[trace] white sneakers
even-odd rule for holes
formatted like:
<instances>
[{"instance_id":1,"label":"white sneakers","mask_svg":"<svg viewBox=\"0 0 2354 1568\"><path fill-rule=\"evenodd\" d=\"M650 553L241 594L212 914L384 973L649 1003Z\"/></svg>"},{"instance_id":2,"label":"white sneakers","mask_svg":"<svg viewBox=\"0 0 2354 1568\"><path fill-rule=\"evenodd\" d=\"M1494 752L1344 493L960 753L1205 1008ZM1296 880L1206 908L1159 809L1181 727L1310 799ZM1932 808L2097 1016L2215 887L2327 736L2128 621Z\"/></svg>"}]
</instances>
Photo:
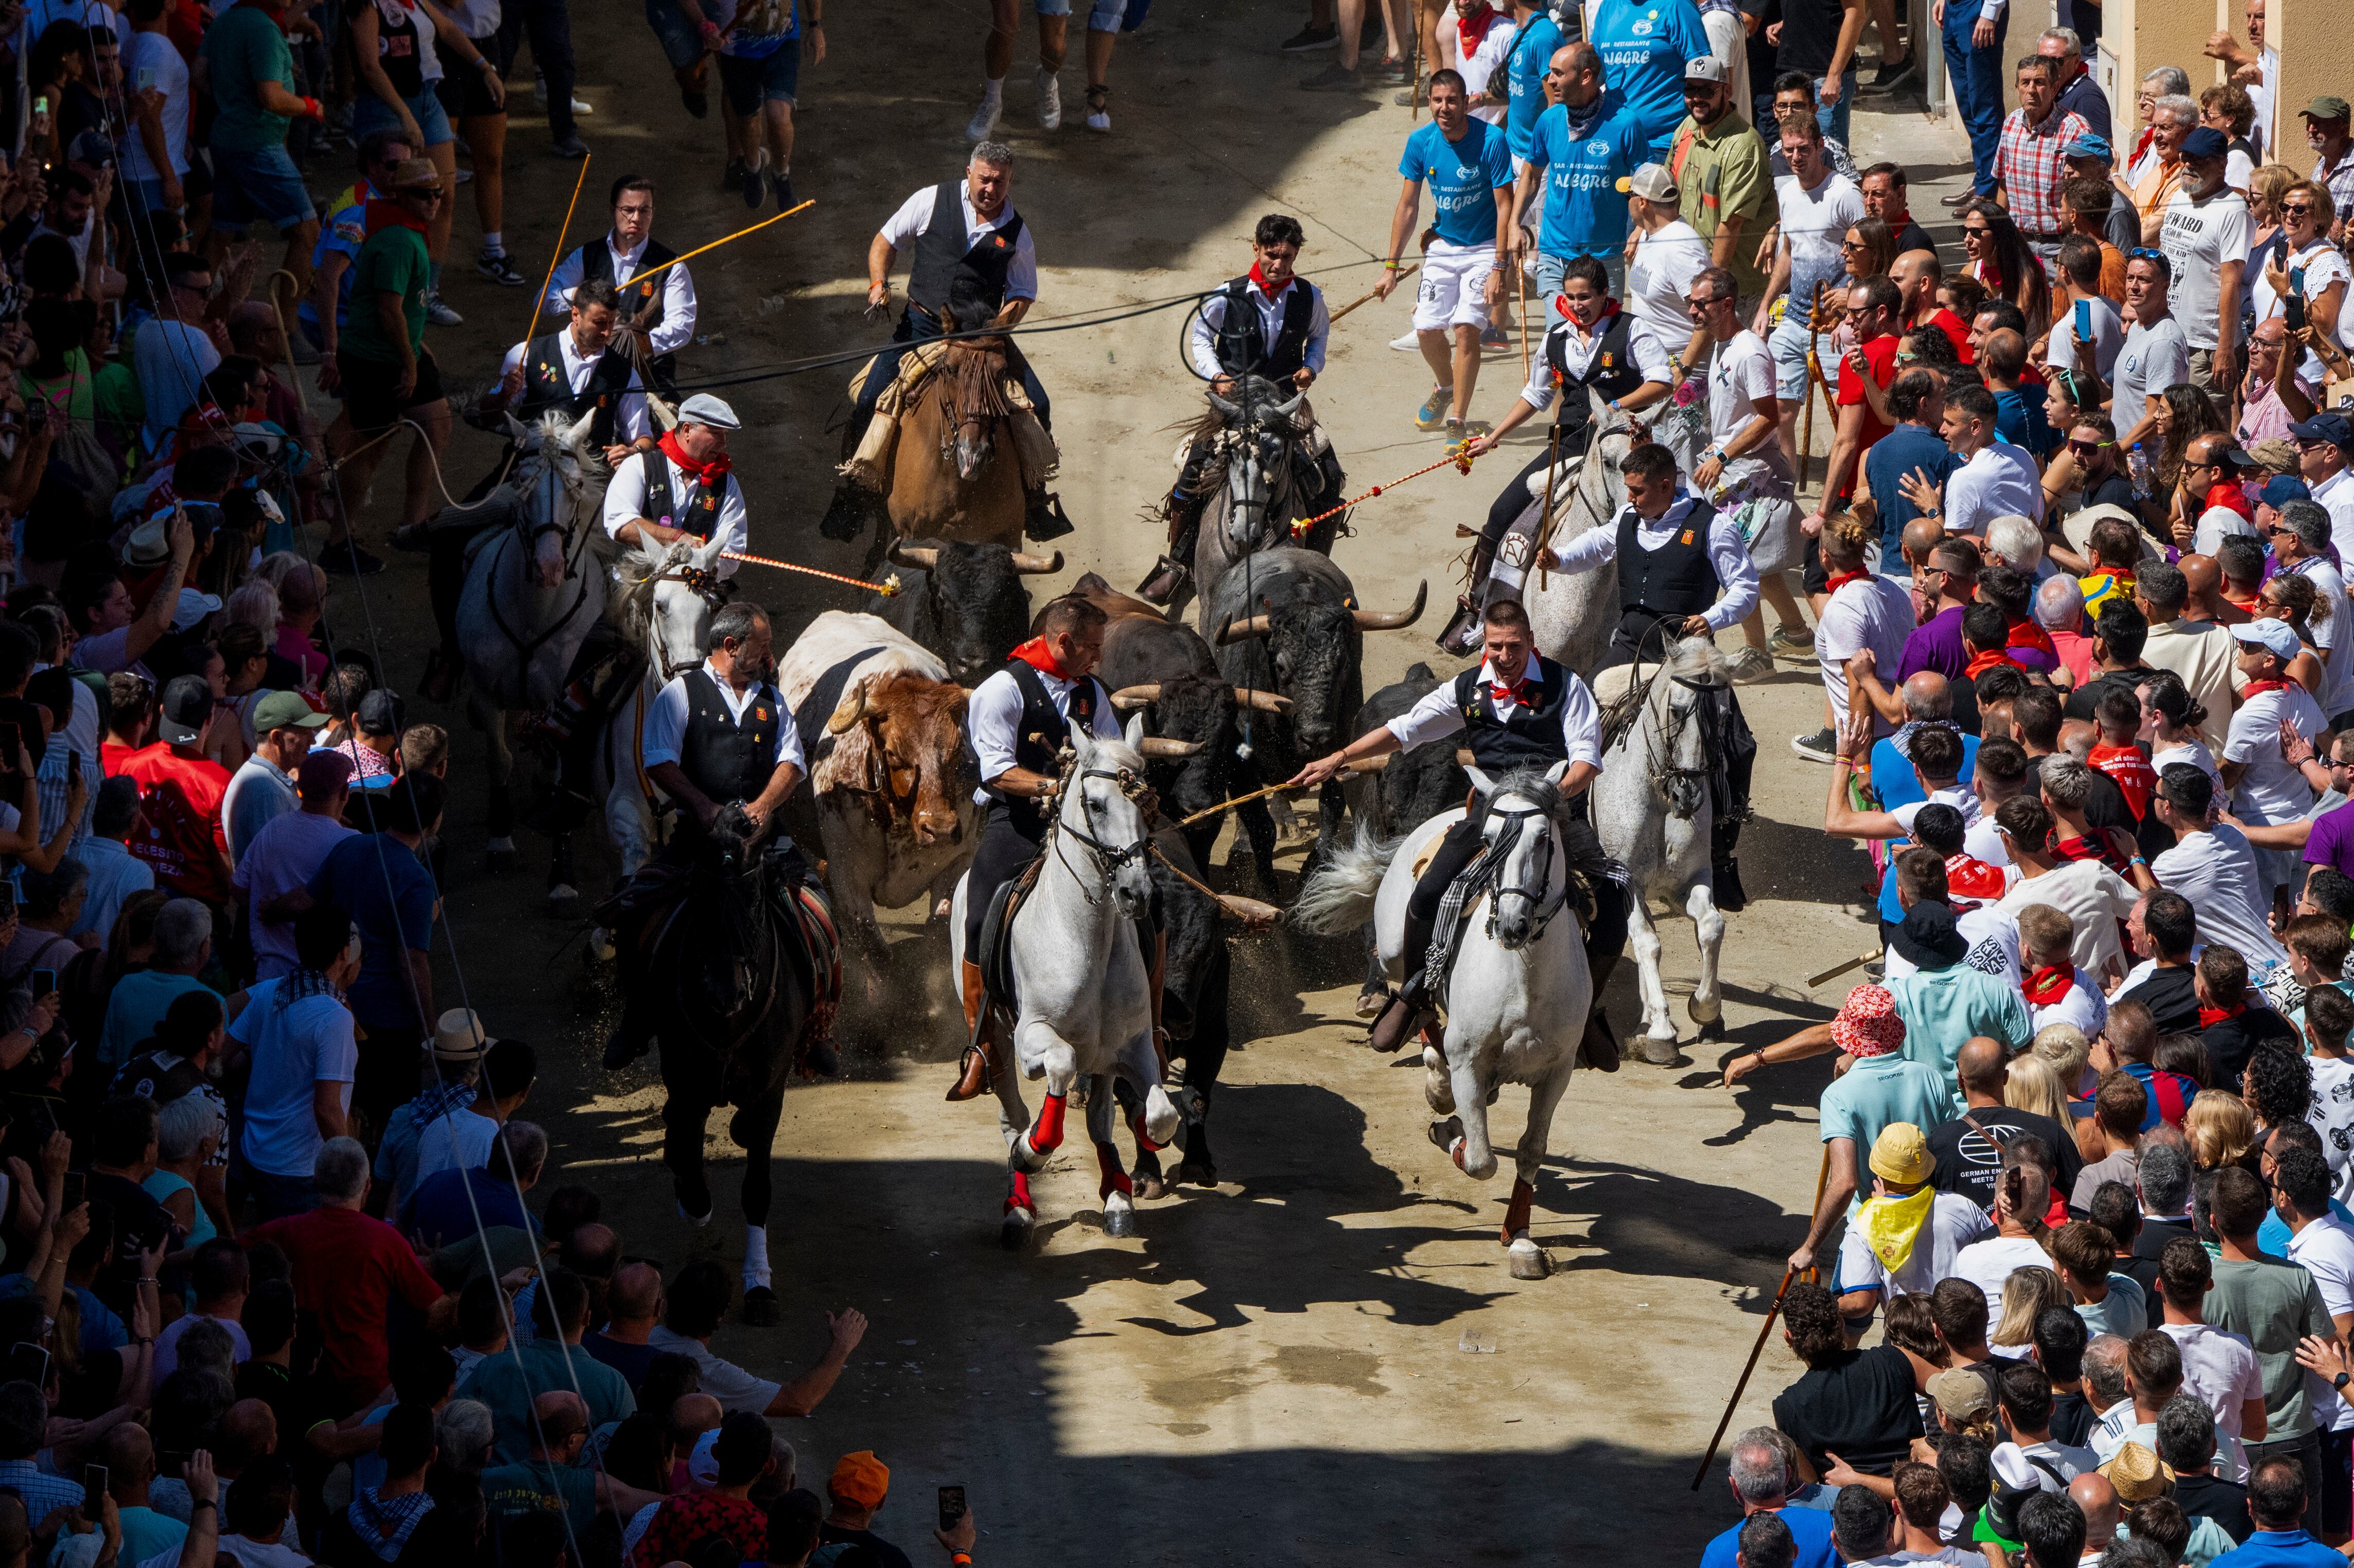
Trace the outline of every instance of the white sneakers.
<instances>
[{"instance_id":1,"label":"white sneakers","mask_svg":"<svg viewBox=\"0 0 2354 1568\"><path fill-rule=\"evenodd\" d=\"M1053 132L1058 128L1063 118L1058 77L1041 64L1034 71L1038 121L1043 131Z\"/></svg>"},{"instance_id":2,"label":"white sneakers","mask_svg":"<svg viewBox=\"0 0 2354 1568\"><path fill-rule=\"evenodd\" d=\"M965 130L968 142L977 143L989 139L996 128L1002 112L1002 83L997 79L986 83L983 100Z\"/></svg>"}]
</instances>

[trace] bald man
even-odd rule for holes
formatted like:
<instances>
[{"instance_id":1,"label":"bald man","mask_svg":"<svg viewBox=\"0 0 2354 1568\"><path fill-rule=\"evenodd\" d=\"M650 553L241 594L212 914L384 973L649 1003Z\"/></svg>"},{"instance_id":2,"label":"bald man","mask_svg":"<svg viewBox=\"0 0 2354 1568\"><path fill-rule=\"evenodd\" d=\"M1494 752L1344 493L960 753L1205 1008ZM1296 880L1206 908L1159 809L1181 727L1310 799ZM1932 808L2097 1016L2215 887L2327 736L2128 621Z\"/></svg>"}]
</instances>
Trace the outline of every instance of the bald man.
<instances>
[{"instance_id":1,"label":"bald man","mask_svg":"<svg viewBox=\"0 0 2354 1568\"><path fill-rule=\"evenodd\" d=\"M2071 1191L2084 1161L2073 1137L2049 1118L2005 1106L2002 1097L2010 1056L2003 1044L1989 1037L1975 1036L1965 1043L1956 1057L1956 1067L1968 1118L1955 1118L1928 1131L1928 1147L1937 1164L1930 1183L1938 1191L1967 1195L1990 1213L2003 1147L2020 1135L2031 1135L2057 1153L2059 1162L2055 1191Z\"/></svg>"},{"instance_id":2,"label":"bald man","mask_svg":"<svg viewBox=\"0 0 2354 1568\"><path fill-rule=\"evenodd\" d=\"M2211 556L2195 554L2183 556L2176 564L2184 576L2188 588L2188 599L2182 614L2185 620L2229 625L2246 618L2221 597L2222 576L2219 563Z\"/></svg>"},{"instance_id":3,"label":"bald man","mask_svg":"<svg viewBox=\"0 0 2354 1568\"><path fill-rule=\"evenodd\" d=\"M586 1539L600 1510L610 1510L626 1520L645 1505L661 1500L661 1493L642 1490L612 1478L601 1468L578 1465L591 1427L588 1407L578 1395L565 1390L544 1393L534 1398L529 1457L520 1462L486 1468L481 1477L484 1500L494 1531L509 1520L541 1511L565 1510L569 1518L572 1539Z\"/></svg>"},{"instance_id":4,"label":"bald man","mask_svg":"<svg viewBox=\"0 0 2354 1568\"><path fill-rule=\"evenodd\" d=\"M2084 1552L2088 1557L2102 1552L2115 1536L2122 1517L2122 1508L2112 1483L2095 1470L2080 1475L2068 1486L2068 1495L2084 1514L2086 1523Z\"/></svg>"}]
</instances>

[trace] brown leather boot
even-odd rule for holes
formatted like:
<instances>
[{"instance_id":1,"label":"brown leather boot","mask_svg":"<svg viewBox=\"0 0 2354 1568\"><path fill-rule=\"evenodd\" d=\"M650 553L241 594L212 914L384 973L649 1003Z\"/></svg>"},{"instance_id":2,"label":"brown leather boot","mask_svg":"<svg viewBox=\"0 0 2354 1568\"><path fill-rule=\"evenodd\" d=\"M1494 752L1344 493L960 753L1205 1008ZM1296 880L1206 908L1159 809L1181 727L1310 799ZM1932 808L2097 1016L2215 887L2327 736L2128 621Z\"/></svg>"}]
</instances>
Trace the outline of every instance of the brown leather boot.
<instances>
[{"instance_id":1,"label":"brown leather boot","mask_svg":"<svg viewBox=\"0 0 2354 1568\"><path fill-rule=\"evenodd\" d=\"M997 1065L991 1038L991 1021L982 1020L977 1033L972 1028L987 1002L981 967L969 959L960 962L960 980L964 1012L971 1044L961 1058L959 1078L945 1097L949 1103L975 1099L990 1086Z\"/></svg>"}]
</instances>

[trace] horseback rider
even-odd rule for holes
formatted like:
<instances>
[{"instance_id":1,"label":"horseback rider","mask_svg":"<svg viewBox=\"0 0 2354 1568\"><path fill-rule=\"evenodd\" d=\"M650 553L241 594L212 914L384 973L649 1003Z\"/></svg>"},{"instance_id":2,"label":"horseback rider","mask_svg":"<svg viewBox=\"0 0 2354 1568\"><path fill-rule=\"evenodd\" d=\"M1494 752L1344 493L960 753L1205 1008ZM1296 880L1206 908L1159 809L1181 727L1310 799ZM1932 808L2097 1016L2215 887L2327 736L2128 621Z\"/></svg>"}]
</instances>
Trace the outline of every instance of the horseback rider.
<instances>
[{"instance_id":1,"label":"horseback rider","mask_svg":"<svg viewBox=\"0 0 2354 1568\"><path fill-rule=\"evenodd\" d=\"M612 284L593 279L578 286L569 321L556 330L511 347L504 357L501 379L478 404L477 420L496 420L508 414L527 426L552 409L575 421L591 415L590 440L612 466L653 445L644 389L636 370L615 339L620 301ZM430 654L420 691L434 702L449 701L463 663L455 620L466 577L470 549L479 534L508 524L503 515L452 510L395 534L396 546L428 550L428 591L441 642ZM515 448L511 440L507 453L467 499L479 500L512 473Z\"/></svg>"},{"instance_id":2,"label":"horseback rider","mask_svg":"<svg viewBox=\"0 0 2354 1568\"><path fill-rule=\"evenodd\" d=\"M1711 637L1741 622L1759 599L1758 574L1735 519L1682 488L1674 454L1665 444L1648 441L1632 449L1620 462L1628 503L1609 525L1593 527L1560 550L1554 570L1575 575L1617 561L1621 618L1596 670L1664 659L1676 637ZM1712 888L1719 909L1735 911L1745 905L1735 853L1740 827L1748 816L1750 777L1755 748L1731 683L1702 691L1703 723L1712 727Z\"/></svg>"},{"instance_id":3,"label":"horseback rider","mask_svg":"<svg viewBox=\"0 0 2354 1568\"><path fill-rule=\"evenodd\" d=\"M712 619L705 662L672 678L648 706L642 732L642 762L648 778L681 811L676 831L660 854L632 880L631 888L653 885L689 863L705 847L713 821L723 805L738 800L755 828L769 839L769 855L788 857L792 875L802 874L798 851L780 830L769 836L769 823L805 775L804 755L791 715L770 683L774 669L771 627L766 611L746 600L724 606ZM605 1068L616 1071L643 1054L658 1028L642 1005L645 942L620 942L628 1006L603 1054Z\"/></svg>"},{"instance_id":4,"label":"horseback rider","mask_svg":"<svg viewBox=\"0 0 2354 1568\"><path fill-rule=\"evenodd\" d=\"M1294 788L1321 785L1351 763L1393 753L1462 732L1478 767L1492 777L1515 768L1566 766L1557 786L1563 800L1579 801L1575 819L1561 827L1569 866L1600 867L1606 861L1585 815L1582 796L1601 771L1602 747L1598 715L1593 694L1577 673L1536 652L1533 633L1523 606L1511 599L1497 599L1482 611L1483 662L1431 692L1405 715L1307 765L1288 784ZM1484 813L1476 808L1446 832L1408 901L1403 944L1405 980L1373 1025L1370 1044L1379 1052L1393 1053L1433 1016L1424 984L1434 925L1447 890L1484 845ZM1586 877L1596 908L1584 938L1596 1004L1581 1047L1586 1064L1606 1072L1617 1069L1619 1047L1600 1006L1604 981L1623 951L1628 927L1627 894L1611 876L1596 873Z\"/></svg>"},{"instance_id":5,"label":"horseback rider","mask_svg":"<svg viewBox=\"0 0 2354 1568\"><path fill-rule=\"evenodd\" d=\"M1598 258L1578 256L1565 266L1558 303L1563 319L1546 333L1543 354L1532 363L1529 383L1492 431L1471 440L1465 454L1477 459L1494 450L1518 426L1552 407L1558 391L1560 406L1551 440L1500 491L1472 553L1467 591L1437 644L1451 653L1468 654L1476 644L1479 608L1486 592L1516 595L1519 579L1490 581L1500 543L1532 502L1529 485L1534 476L1585 453L1595 427L1591 397L1599 395L1612 410L1632 412L1650 406L1668 395L1675 379L1668 357L1651 334L1634 330L1634 317L1609 295L1606 270ZM1531 550L1516 563L1522 575L1543 540L1532 540Z\"/></svg>"},{"instance_id":6,"label":"horseback rider","mask_svg":"<svg viewBox=\"0 0 2354 1568\"><path fill-rule=\"evenodd\" d=\"M1013 651L1004 665L973 690L968 707L968 731L981 782L973 798L986 809L983 826L967 879L960 983L968 1030L972 1042L960 1062L958 1080L946 1097L950 1102L973 1098L988 1087L1003 1061L992 1022L981 1018L985 1007L994 1013L980 960L983 925L999 887L1021 875L1043 852L1061 780L1059 755L1076 725L1097 739L1119 741L1123 733L1107 691L1093 673L1101 653L1107 617L1099 606L1068 595L1051 601L1039 615L1036 634ZM1155 895L1149 969L1156 1039L1159 1030L1166 943Z\"/></svg>"},{"instance_id":7,"label":"horseback rider","mask_svg":"<svg viewBox=\"0 0 2354 1568\"><path fill-rule=\"evenodd\" d=\"M1008 330L1022 321L1036 300L1037 270L1032 231L1010 201L1013 154L1002 143L985 141L974 147L962 181L946 182L917 191L889 217L869 245L869 313L880 315L890 305L890 271L898 256L912 248L907 304L888 346L874 357L860 377L846 440L853 450L873 419L878 400L894 383L908 346L945 336L944 312L960 332ZM1025 474L1025 535L1046 540L1071 531L1056 496L1031 484ZM854 488L845 480L822 529L828 537L851 538L865 515ZM1052 429L1045 390L1018 344L1009 335L1006 354L1042 426Z\"/></svg>"},{"instance_id":8,"label":"horseback rider","mask_svg":"<svg viewBox=\"0 0 2354 1568\"><path fill-rule=\"evenodd\" d=\"M676 352L693 339L699 308L694 284L686 265L666 266L677 254L651 237L655 204L653 181L642 175L626 175L614 182L608 200L613 220L609 233L567 255L555 268L544 303L544 309L557 316L572 307L575 290L586 281L610 283L623 298L622 325L637 341L624 349L649 371L652 386L666 392L674 383ZM660 279L635 280L661 267Z\"/></svg>"},{"instance_id":9,"label":"horseback rider","mask_svg":"<svg viewBox=\"0 0 2354 1568\"><path fill-rule=\"evenodd\" d=\"M1323 369L1331 329L1323 291L1294 273L1305 234L1296 218L1278 213L1263 216L1255 229L1251 269L1204 299L1189 334L1188 354L1194 369L1219 397L1231 397L1238 376L1252 375L1306 392ZM1168 603L1192 576L1190 565L1205 502L1204 470L1215 449L1214 440L1205 437L1194 440L1165 505L1170 529L1169 554L1162 556L1139 595L1156 603ZM1312 422L1300 435L1299 449L1314 457L1316 471L1303 487L1302 515L1313 514L1344 492L1345 477L1328 440Z\"/></svg>"},{"instance_id":10,"label":"horseback rider","mask_svg":"<svg viewBox=\"0 0 2354 1568\"><path fill-rule=\"evenodd\" d=\"M603 500L603 524L611 539L656 558L682 537L704 542L724 537L727 550L741 552L749 544L745 503L726 451L727 433L742 428L730 405L711 394L698 392L679 405L677 427L618 462ZM549 807L559 828L584 815L589 804L597 741L613 708L642 680L648 654L628 641L610 616L595 622L575 656L563 695L539 721L540 731L557 749L557 771ZM733 578L737 564L722 556L710 568L720 578ZM620 563L613 567L616 582L625 581Z\"/></svg>"}]
</instances>

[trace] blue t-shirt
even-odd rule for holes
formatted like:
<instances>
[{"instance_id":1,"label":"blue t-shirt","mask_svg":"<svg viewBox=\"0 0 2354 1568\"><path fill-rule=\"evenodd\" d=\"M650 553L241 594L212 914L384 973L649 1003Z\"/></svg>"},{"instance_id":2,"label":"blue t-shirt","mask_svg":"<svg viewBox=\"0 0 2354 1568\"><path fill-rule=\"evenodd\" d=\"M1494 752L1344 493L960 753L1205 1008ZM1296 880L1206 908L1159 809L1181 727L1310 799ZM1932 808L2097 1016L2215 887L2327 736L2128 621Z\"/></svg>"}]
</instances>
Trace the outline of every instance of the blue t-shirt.
<instances>
[{"instance_id":1,"label":"blue t-shirt","mask_svg":"<svg viewBox=\"0 0 2354 1568\"><path fill-rule=\"evenodd\" d=\"M2040 459L2048 457L2059 439L2045 414L2045 400L2040 393L2013 389L1993 393L1997 410L1997 434L2007 442L2033 453Z\"/></svg>"},{"instance_id":2,"label":"blue t-shirt","mask_svg":"<svg viewBox=\"0 0 2354 1568\"><path fill-rule=\"evenodd\" d=\"M1898 753L1890 738L1875 741L1872 754L1873 788L1882 810L1893 811L1901 806L1925 800L1910 762ZM1913 841L1903 835L1887 842L1888 864L1884 872L1878 905L1880 919L1892 924L1902 922L1904 913L1897 895L1894 856ZM1979 736L1963 735L1964 759L1959 778L1966 781L1974 778Z\"/></svg>"},{"instance_id":3,"label":"blue t-shirt","mask_svg":"<svg viewBox=\"0 0 2354 1568\"><path fill-rule=\"evenodd\" d=\"M2282 1531L2257 1531L2252 1533L2244 1545L2213 1557L2210 1568L2330 1568L2329 1559L2343 1556L2299 1529Z\"/></svg>"},{"instance_id":4,"label":"blue t-shirt","mask_svg":"<svg viewBox=\"0 0 2354 1568\"><path fill-rule=\"evenodd\" d=\"M1538 249L1547 256L1616 256L1622 250L1628 226L1628 187L1633 170L1648 160L1649 150L1640 128L1613 96L1606 97L1601 118L1585 141L1574 141L1569 134L1566 105L1555 104L1540 116L1526 160L1531 166L1544 169L1545 193Z\"/></svg>"},{"instance_id":5,"label":"blue t-shirt","mask_svg":"<svg viewBox=\"0 0 2354 1568\"><path fill-rule=\"evenodd\" d=\"M1940 485L1959 463L1941 436L1917 424L1899 423L1868 449L1863 464L1871 493L1878 506L1882 530L1882 574L1895 577L1902 569L1901 540L1904 526L1920 515L1897 482L1916 469L1925 471L1932 485Z\"/></svg>"},{"instance_id":6,"label":"blue t-shirt","mask_svg":"<svg viewBox=\"0 0 2354 1568\"><path fill-rule=\"evenodd\" d=\"M1564 44L1564 34L1549 14L1540 12L1521 28L1505 61L1508 94L1506 126L1511 153L1524 159L1533 138L1536 122L1548 107L1543 79L1552 56Z\"/></svg>"},{"instance_id":7,"label":"blue t-shirt","mask_svg":"<svg viewBox=\"0 0 2354 1568\"><path fill-rule=\"evenodd\" d=\"M403 1235L421 1235L429 1248L474 1235L478 1209L481 1226L510 1226L537 1234L537 1223L519 1201L513 1183L481 1168L441 1171L419 1182L402 1208L398 1222Z\"/></svg>"},{"instance_id":8,"label":"blue t-shirt","mask_svg":"<svg viewBox=\"0 0 2354 1568\"><path fill-rule=\"evenodd\" d=\"M720 49L722 56L748 59L765 58L776 53L788 43L798 40L798 4L788 4L785 12L783 31L771 33L752 32L748 26L740 25L729 32ZM729 13L722 13L716 18L723 27L727 24Z\"/></svg>"},{"instance_id":9,"label":"blue t-shirt","mask_svg":"<svg viewBox=\"0 0 2354 1568\"><path fill-rule=\"evenodd\" d=\"M1492 123L1472 117L1462 138L1449 143L1436 122L1426 122L1408 137L1398 170L1402 177L1426 183L1437 207L1436 238L1457 246L1494 245L1498 217L1494 191L1512 184L1511 151L1505 133Z\"/></svg>"},{"instance_id":10,"label":"blue t-shirt","mask_svg":"<svg viewBox=\"0 0 2354 1568\"><path fill-rule=\"evenodd\" d=\"M347 263L338 276L336 322L339 331L346 323L355 269L352 266L366 238L364 202L356 201L335 211L321 228L311 260L314 272L323 269L328 254L342 254ZM320 324L314 297L307 291L298 309L298 319L316 328Z\"/></svg>"},{"instance_id":11,"label":"blue t-shirt","mask_svg":"<svg viewBox=\"0 0 2354 1568\"><path fill-rule=\"evenodd\" d=\"M1789 1528L1797 1548L1792 1568L1840 1568L1840 1560L1831 1544L1831 1515L1825 1510L1787 1505L1772 1511ZM1699 1568L1734 1568L1741 1526L1735 1525L1712 1539L1704 1549Z\"/></svg>"},{"instance_id":12,"label":"blue t-shirt","mask_svg":"<svg viewBox=\"0 0 2354 1568\"><path fill-rule=\"evenodd\" d=\"M2293 1234L2275 1210L2267 1208L2257 1235L2258 1251L2285 1259ZM2344 1224L2354 1226L2354 1211L2349 1211L2344 1203L2334 1198L2330 1202L2331 1215Z\"/></svg>"},{"instance_id":13,"label":"blue t-shirt","mask_svg":"<svg viewBox=\"0 0 2354 1568\"><path fill-rule=\"evenodd\" d=\"M1596 10L1591 42L1603 61L1606 84L1623 99L1627 111L1638 122L1651 152L1664 157L1686 112L1683 95L1685 62L1712 54L1704 26L1691 0L1601 0Z\"/></svg>"},{"instance_id":14,"label":"blue t-shirt","mask_svg":"<svg viewBox=\"0 0 2354 1568\"><path fill-rule=\"evenodd\" d=\"M358 927L363 939L363 967L346 996L353 1014L363 1026L396 1031L422 1027L408 969L408 952L429 949L437 895L430 876L410 850L388 834L357 834L338 842L306 886L313 900L341 906Z\"/></svg>"}]
</instances>

